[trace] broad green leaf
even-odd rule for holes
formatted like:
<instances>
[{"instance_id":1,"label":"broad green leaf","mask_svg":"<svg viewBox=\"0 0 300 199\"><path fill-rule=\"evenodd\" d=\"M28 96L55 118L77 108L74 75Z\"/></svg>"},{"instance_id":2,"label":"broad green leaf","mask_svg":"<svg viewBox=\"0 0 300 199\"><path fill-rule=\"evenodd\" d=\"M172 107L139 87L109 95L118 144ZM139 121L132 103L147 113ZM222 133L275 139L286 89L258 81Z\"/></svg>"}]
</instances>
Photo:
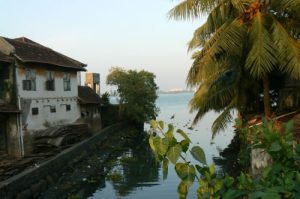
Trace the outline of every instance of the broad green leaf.
<instances>
[{"instance_id":1,"label":"broad green leaf","mask_svg":"<svg viewBox=\"0 0 300 199\"><path fill-rule=\"evenodd\" d=\"M176 132L180 134L180 135L191 143L191 140L190 139L184 131L180 129L179 128Z\"/></svg>"},{"instance_id":2,"label":"broad green leaf","mask_svg":"<svg viewBox=\"0 0 300 199\"><path fill-rule=\"evenodd\" d=\"M198 146L194 146L191 150L191 153L194 158L201 163L206 165L207 163L206 164L206 159L205 154L202 148Z\"/></svg>"},{"instance_id":3,"label":"broad green leaf","mask_svg":"<svg viewBox=\"0 0 300 199\"><path fill-rule=\"evenodd\" d=\"M151 120L150 123L151 128L156 129L157 129L158 125L157 121L155 120Z\"/></svg>"},{"instance_id":4,"label":"broad green leaf","mask_svg":"<svg viewBox=\"0 0 300 199\"><path fill-rule=\"evenodd\" d=\"M180 145L178 144L176 144L176 145L172 147L168 150L167 155L168 159L174 164L176 164L177 161L180 156L180 155L182 151L182 149Z\"/></svg>"},{"instance_id":5,"label":"broad green leaf","mask_svg":"<svg viewBox=\"0 0 300 199\"><path fill-rule=\"evenodd\" d=\"M163 179L164 181L167 177L168 173L168 165L169 161L166 157L163 161Z\"/></svg>"},{"instance_id":6,"label":"broad green leaf","mask_svg":"<svg viewBox=\"0 0 300 199\"><path fill-rule=\"evenodd\" d=\"M178 143L175 137L165 137L169 142L169 147L175 146L177 143L178 145Z\"/></svg>"},{"instance_id":7,"label":"broad green leaf","mask_svg":"<svg viewBox=\"0 0 300 199\"><path fill-rule=\"evenodd\" d=\"M185 199L187 195L188 191L188 184L183 181L182 180L178 186L177 191L179 195L179 198L181 199Z\"/></svg>"},{"instance_id":8,"label":"broad green leaf","mask_svg":"<svg viewBox=\"0 0 300 199\"><path fill-rule=\"evenodd\" d=\"M273 152L277 152L281 150L282 148L279 143L280 142L276 141L272 143L269 149L269 151Z\"/></svg>"},{"instance_id":9,"label":"broad green leaf","mask_svg":"<svg viewBox=\"0 0 300 199\"><path fill-rule=\"evenodd\" d=\"M165 135L165 137L170 139L174 138L174 136L173 131L167 131Z\"/></svg>"},{"instance_id":10,"label":"broad green leaf","mask_svg":"<svg viewBox=\"0 0 300 199\"><path fill-rule=\"evenodd\" d=\"M174 133L174 128L172 124L169 124L168 127L168 131L166 133L166 137L171 138L175 137L174 136L173 131Z\"/></svg>"},{"instance_id":11,"label":"broad green leaf","mask_svg":"<svg viewBox=\"0 0 300 199\"><path fill-rule=\"evenodd\" d=\"M182 147L182 151L185 152L187 152L189 148L189 144L190 142L189 141L185 139L186 140L182 140L180 143L181 147Z\"/></svg>"},{"instance_id":12,"label":"broad green leaf","mask_svg":"<svg viewBox=\"0 0 300 199\"><path fill-rule=\"evenodd\" d=\"M159 139L154 139L153 142L155 149L156 152L162 156L164 156L165 155L167 151L169 146L169 142L168 139L164 138L157 138Z\"/></svg>"},{"instance_id":13,"label":"broad green leaf","mask_svg":"<svg viewBox=\"0 0 300 199\"><path fill-rule=\"evenodd\" d=\"M152 135L150 135L149 140L149 144L152 150L155 152L156 150L154 143L155 138L156 139L159 139L159 137L155 137Z\"/></svg>"},{"instance_id":14,"label":"broad green leaf","mask_svg":"<svg viewBox=\"0 0 300 199\"><path fill-rule=\"evenodd\" d=\"M196 175L195 171L195 167L193 165L189 165L186 163L176 163L175 168L176 171L178 176L181 180L186 182L189 183L193 183Z\"/></svg>"},{"instance_id":15,"label":"broad green leaf","mask_svg":"<svg viewBox=\"0 0 300 199\"><path fill-rule=\"evenodd\" d=\"M176 163L175 166L175 170L179 178L183 177L180 175L183 173L180 172L183 167L184 167L185 163Z\"/></svg>"},{"instance_id":16,"label":"broad green leaf","mask_svg":"<svg viewBox=\"0 0 300 199\"><path fill-rule=\"evenodd\" d=\"M214 175L215 173L215 165L213 164L212 163L209 167L209 169L210 175Z\"/></svg>"},{"instance_id":17,"label":"broad green leaf","mask_svg":"<svg viewBox=\"0 0 300 199\"><path fill-rule=\"evenodd\" d=\"M158 122L161 129L164 129L164 122L162 121L160 121Z\"/></svg>"}]
</instances>

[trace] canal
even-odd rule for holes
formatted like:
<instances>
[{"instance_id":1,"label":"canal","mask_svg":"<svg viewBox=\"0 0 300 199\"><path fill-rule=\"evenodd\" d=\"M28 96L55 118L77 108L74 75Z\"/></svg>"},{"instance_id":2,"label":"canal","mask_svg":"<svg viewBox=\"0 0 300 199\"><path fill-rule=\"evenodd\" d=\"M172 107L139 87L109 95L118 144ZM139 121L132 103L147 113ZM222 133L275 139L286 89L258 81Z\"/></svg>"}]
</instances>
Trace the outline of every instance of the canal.
<instances>
[{"instance_id":1,"label":"canal","mask_svg":"<svg viewBox=\"0 0 300 199\"><path fill-rule=\"evenodd\" d=\"M116 198L129 199L137 199L141 198L145 199L160 198L169 199L178 198L177 193L177 187L179 180L174 170L174 166L169 164L169 171L167 180L163 180L160 166L156 161L148 146L148 142L146 134L133 132L135 131L131 129L124 129L119 135L113 136L104 143L96 146L94 151L81 157L79 162L70 163L59 176L53 176L53 183L50 176L48 180L51 185L39 198L47 199L54 198L67 198L74 199L85 198L94 199L98 198L105 199L112 199ZM190 128L194 113L189 113L188 108L188 101L192 98L192 93L178 93L176 94L160 94L158 99L157 104L160 109L160 113L157 119L162 120L186 131L192 140L194 144L199 144L205 151L208 163L213 163L213 158L219 156L219 151L225 148L230 142L233 136L233 129L231 123L226 131L219 134L212 141L210 127L217 114L213 112L207 114L194 128ZM197 186L195 184L190 190L188 198L196 198L196 190ZM138 137L134 136L139 133Z\"/></svg>"}]
</instances>

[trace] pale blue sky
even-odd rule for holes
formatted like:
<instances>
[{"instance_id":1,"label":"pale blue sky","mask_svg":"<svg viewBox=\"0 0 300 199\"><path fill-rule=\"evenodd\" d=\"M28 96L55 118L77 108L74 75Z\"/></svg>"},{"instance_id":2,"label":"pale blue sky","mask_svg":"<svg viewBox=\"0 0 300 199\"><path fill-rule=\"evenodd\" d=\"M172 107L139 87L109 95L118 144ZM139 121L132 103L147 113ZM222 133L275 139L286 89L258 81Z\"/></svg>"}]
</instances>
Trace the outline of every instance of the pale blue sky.
<instances>
[{"instance_id":1,"label":"pale blue sky","mask_svg":"<svg viewBox=\"0 0 300 199\"><path fill-rule=\"evenodd\" d=\"M165 90L173 88L185 88L185 81L187 73L191 63L190 56L187 52L187 42L191 39L194 29L202 24L201 20L192 22L175 21L167 19L167 12L180 1L170 0L23 0L0 0L1 4L0 21L1 36L12 38L24 36L87 64L89 72L97 72L101 74L101 82L103 90L108 90L104 85L106 76L109 70L113 66L121 66L128 69L144 69L149 71L155 73L157 77L156 81L161 90Z\"/></svg>"}]
</instances>

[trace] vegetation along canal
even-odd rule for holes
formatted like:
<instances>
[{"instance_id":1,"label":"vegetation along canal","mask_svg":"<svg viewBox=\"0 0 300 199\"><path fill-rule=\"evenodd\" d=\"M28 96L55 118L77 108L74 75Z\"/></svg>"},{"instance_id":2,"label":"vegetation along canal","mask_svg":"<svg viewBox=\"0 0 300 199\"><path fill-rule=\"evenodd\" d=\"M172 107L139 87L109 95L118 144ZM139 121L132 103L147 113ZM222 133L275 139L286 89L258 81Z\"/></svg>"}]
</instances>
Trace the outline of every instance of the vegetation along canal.
<instances>
[{"instance_id":1,"label":"vegetation along canal","mask_svg":"<svg viewBox=\"0 0 300 199\"><path fill-rule=\"evenodd\" d=\"M147 134L128 129L116 134L100 145L97 145L92 153L87 154L78 162L71 163L58 175L53 177L53 182L49 189L42 193L39 198L47 199L48 198L138 198L164 198L169 199L178 197L177 192L177 187L179 180L173 168L174 166L170 164L168 178L163 181L161 167L156 161L149 146L148 141ZM194 116L188 112L187 104L193 93L178 93L176 94L160 94L158 99L157 104L160 109L160 113L157 119L162 120L186 131L195 144L199 144L205 151L209 163L213 162L213 157L219 157L219 149L224 149L231 141L233 134L233 130L231 127L219 135L212 141L210 128L212 121L218 115L214 113L209 113L197 125L195 129L191 129L191 122ZM187 198L194 198L196 186L190 188L190 194ZM148 128L146 124L145 128Z\"/></svg>"}]
</instances>

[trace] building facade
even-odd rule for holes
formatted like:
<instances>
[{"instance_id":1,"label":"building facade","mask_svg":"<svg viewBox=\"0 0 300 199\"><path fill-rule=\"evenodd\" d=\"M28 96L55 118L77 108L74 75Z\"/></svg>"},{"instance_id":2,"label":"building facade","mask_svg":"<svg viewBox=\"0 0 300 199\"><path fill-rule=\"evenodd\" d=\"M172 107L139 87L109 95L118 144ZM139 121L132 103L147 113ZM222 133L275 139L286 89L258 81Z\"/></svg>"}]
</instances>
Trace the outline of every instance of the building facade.
<instances>
[{"instance_id":1,"label":"building facade","mask_svg":"<svg viewBox=\"0 0 300 199\"><path fill-rule=\"evenodd\" d=\"M80 71L85 71L86 65L82 63L26 38L11 39L0 37L0 126L6 128L1 128L0 137L0 151L6 152L15 156L22 156L26 151L27 142L30 142L30 137L39 130L45 129L51 126L62 124L73 123L80 119L81 116L80 105L78 101L78 75Z\"/></svg>"}]
</instances>

